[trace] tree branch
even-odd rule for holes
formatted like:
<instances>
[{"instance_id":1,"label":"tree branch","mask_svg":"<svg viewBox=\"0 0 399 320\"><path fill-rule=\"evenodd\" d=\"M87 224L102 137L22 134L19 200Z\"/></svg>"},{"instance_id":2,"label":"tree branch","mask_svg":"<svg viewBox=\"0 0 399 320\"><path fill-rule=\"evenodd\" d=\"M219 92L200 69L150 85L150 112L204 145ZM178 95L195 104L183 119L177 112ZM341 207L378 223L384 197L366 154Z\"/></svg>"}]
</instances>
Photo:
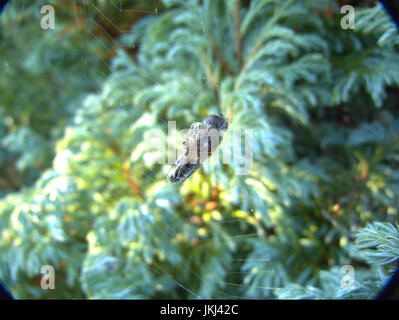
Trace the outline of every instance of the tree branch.
<instances>
[{"instance_id":1,"label":"tree branch","mask_svg":"<svg viewBox=\"0 0 399 320\"><path fill-rule=\"evenodd\" d=\"M140 188L134 181L131 176L131 174L129 168L129 163L127 162L126 161L123 165L122 171L128 183L129 187L135 195L140 196L138 197L143 198Z\"/></svg>"},{"instance_id":2,"label":"tree branch","mask_svg":"<svg viewBox=\"0 0 399 320\"><path fill-rule=\"evenodd\" d=\"M130 170L130 162L126 161L122 163L122 172L130 188L134 195L138 196L143 199L143 196L141 192L140 188L137 183L135 183L131 176ZM111 146L110 148L115 155L120 159L122 160L122 155L119 147L115 142L111 142Z\"/></svg>"},{"instance_id":3,"label":"tree branch","mask_svg":"<svg viewBox=\"0 0 399 320\"><path fill-rule=\"evenodd\" d=\"M243 53L242 43L242 34L240 28L241 23L239 14L240 10L240 0L235 0L234 16L236 32L236 43L235 45L236 53L239 63L239 67L241 71L243 67L243 58L242 51Z\"/></svg>"},{"instance_id":4,"label":"tree branch","mask_svg":"<svg viewBox=\"0 0 399 320\"><path fill-rule=\"evenodd\" d=\"M348 236L346 237L351 238L351 233L344 227L335 219L334 219L328 211L324 209L322 209L321 212L323 217L327 219L335 228L338 231L343 235Z\"/></svg>"},{"instance_id":5,"label":"tree branch","mask_svg":"<svg viewBox=\"0 0 399 320\"><path fill-rule=\"evenodd\" d=\"M223 69L227 71L230 75L234 75L234 73L226 61L223 57L221 52L216 43L213 37L208 30L205 30L206 35L210 41L212 50L217 58L221 64Z\"/></svg>"}]
</instances>

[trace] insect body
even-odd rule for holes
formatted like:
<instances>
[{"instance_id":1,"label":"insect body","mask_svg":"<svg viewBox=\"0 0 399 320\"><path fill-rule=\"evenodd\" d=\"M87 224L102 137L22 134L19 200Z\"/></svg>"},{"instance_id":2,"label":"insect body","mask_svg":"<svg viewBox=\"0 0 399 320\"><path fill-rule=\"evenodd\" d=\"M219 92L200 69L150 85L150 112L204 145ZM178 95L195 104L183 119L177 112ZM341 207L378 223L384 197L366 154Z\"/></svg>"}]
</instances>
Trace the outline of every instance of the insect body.
<instances>
[{"instance_id":1,"label":"insect body","mask_svg":"<svg viewBox=\"0 0 399 320\"><path fill-rule=\"evenodd\" d=\"M173 183L183 182L193 174L209 156L211 156L218 147L222 140L222 136L228 127L228 123L222 114L218 113L207 116L202 123L198 122L192 124L189 131L185 136L186 140L183 144L183 149L171 170L171 174L169 176L169 180Z\"/></svg>"}]
</instances>

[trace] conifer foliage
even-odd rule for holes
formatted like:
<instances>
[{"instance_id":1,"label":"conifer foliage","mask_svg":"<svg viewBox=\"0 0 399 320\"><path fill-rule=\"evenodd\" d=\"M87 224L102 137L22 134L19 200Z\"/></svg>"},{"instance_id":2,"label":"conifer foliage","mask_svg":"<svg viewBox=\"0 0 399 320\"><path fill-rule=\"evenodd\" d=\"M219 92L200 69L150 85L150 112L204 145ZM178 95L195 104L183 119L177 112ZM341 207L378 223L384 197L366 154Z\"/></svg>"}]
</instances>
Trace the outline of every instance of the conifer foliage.
<instances>
[{"instance_id":1,"label":"conifer foliage","mask_svg":"<svg viewBox=\"0 0 399 320\"><path fill-rule=\"evenodd\" d=\"M115 7L95 0L92 6L79 3L69 18L85 24L83 28L74 22L61 36L57 29L37 38L35 44L23 40L14 44L18 53L0 43L1 53L8 66L0 72L0 174L0 277L16 297L29 298L290 298L372 298L390 275L399 257L398 205L399 191L398 33L381 6L356 7L356 28L344 30L340 26L339 6L334 1L220 0L165 0L146 3L157 13L141 17L136 21L121 21L131 29L112 38L95 33L106 19L98 11L111 15ZM248 175L237 175L238 162L209 161L182 185L173 185L166 181L167 166L158 163L157 142L151 134L155 128L167 134L169 120L176 120L178 129L182 129L216 111L229 117L229 129L253 130L253 167ZM41 1L34 1L25 11L16 10L11 3L0 20L0 37L15 41L6 26L35 13ZM56 278L54 291L40 288L40 270L43 265L54 265ZM355 283L349 288L342 285L342 268L351 265L355 272ZM17 94L8 78L12 72L21 92ZM37 27L37 22L24 25L28 33ZM230 148L233 141L225 140L221 147ZM145 2L130 1L133 9ZM53 1L54 6L65 6L62 1ZM44 105L47 112L37 112Z\"/></svg>"}]
</instances>

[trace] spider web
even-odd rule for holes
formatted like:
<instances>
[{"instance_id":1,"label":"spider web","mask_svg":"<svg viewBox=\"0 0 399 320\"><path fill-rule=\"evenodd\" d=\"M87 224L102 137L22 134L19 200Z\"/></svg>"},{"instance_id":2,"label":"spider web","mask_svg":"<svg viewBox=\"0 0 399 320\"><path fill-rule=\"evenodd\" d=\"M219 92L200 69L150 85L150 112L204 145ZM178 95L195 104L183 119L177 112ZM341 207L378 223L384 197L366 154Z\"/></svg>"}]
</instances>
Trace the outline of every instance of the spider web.
<instances>
[{"instance_id":1,"label":"spider web","mask_svg":"<svg viewBox=\"0 0 399 320\"><path fill-rule=\"evenodd\" d=\"M102 32L106 38L119 48L125 47L120 43L99 24L95 20L90 17L90 12L94 12L103 18L120 33L130 33L133 31L123 29L118 26L118 22L114 21L91 1L85 0L73 0L74 11L71 15L71 19L75 19L77 27L79 24L79 19L87 20L95 24ZM195 271L193 267L200 267L199 262L193 260L190 256L190 248L184 249L178 251L183 259L182 265L187 269L192 277L198 281L210 281L219 286L218 293L228 299L240 299L245 297L229 294L225 288L238 287L249 287L256 288L260 290L274 290L279 288L264 286L255 286L243 283L235 283L222 280L207 280ZM240 270L243 263L251 261L259 263L259 270L254 271L252 274L274 272L273 267L269 258L259 259L238 258L227 259L227 262L231 266L230 270ZM167 272L163 267L155 263L150 266L156 274L165 275L175 282L179 287L187 293L187 297L199 299L204 298L191 285L176 277ZM162 14L157 7L154 11L124 9L123 5L123 1L109 0L116 11L129 15L142 14L155 15ZM236 240L239 245L240 239L255 238L265 242L265 240L258 232L245 234L230 234L231 238ZM87 38L94 39L106 50L111 54L111 49L104 44L101 38L89 30L84 30ZM231 220L214 221L214 223L223 224L235 224L250 223L244 219L229 219ZM157 231L169 237L172 242L173 233L166 224L162 229L156 226ZM79 49L81 54L81 58L87 66L91 61L85 53L88 49L81 46ZM107 70L112 71L109 65L97 51L96 53L99 59ZM226 276L246 274L246 271L226 271ZM158 181L150 175L160 170L155 168L152 172L142 174L154 181ZM214 240L211 238L205 239L197 238L197 243L203 243ZM82 70L81 76L88 81L90 81L85 71L86 70ZM129 110L130 107L121 102L120 107L125 110ZM193 216L191 212L185 212L190 220ZM167 119L158 118L157 120L161 122L167 123ZM108 76L102 72L103 80L106 80ZM97 87L97 93L101 93L102 87ZM203 260L214 259L214 257L204 257ZM135 46L142 47L144 44L136 44ZM125 154L129 154L129 150L125 150ZM152 80L156 85L156 80Z\"/></svg>"}]
</instances>

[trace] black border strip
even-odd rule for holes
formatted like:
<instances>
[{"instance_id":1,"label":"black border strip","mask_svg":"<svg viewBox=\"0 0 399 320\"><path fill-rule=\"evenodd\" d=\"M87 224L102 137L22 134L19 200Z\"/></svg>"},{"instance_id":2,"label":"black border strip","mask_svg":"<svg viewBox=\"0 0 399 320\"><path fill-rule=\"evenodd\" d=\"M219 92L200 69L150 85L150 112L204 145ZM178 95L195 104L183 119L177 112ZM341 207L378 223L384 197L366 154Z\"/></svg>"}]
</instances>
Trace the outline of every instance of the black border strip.
<instances>
[{"instance_id":1,"label":"black border strip","mask_svg":"<svg viewBox=\"0 0 399 320\"><path fill-rule=\"evenodd\" d=\"M10 0L0 0L0 16L1 14L4 9L6 5Z\"/></svg>"}]
</instances>

